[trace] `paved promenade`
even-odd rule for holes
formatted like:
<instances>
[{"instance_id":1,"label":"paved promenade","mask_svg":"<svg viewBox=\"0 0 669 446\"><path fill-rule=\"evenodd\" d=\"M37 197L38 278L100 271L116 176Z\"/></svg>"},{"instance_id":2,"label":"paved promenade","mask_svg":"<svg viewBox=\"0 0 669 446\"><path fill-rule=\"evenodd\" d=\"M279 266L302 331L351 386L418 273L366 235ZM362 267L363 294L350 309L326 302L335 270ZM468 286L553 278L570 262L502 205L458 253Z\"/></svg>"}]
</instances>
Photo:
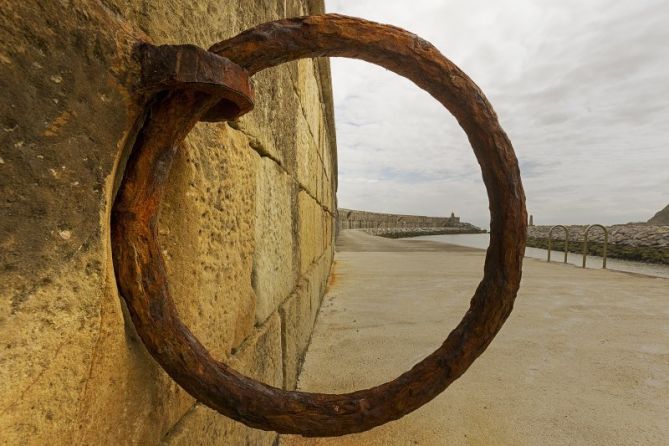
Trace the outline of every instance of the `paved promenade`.
<instances>
[{"instance_id":1,"label":"paved promenade","mask_svg":"<svg viewBox=\"0 0 669 446\"><path fill-rule=\"evenodd\" d=\"M571 266L525 258L523 280L513 313L489 348L462 377L432 402L402 419L365 433L330 439L307 439L285 435L280 442L283 446L312 445L666 445L669 437L669 280L601 270L585 270ZM306 391L343 392L372 386L393 379L436 348L465 313L471 296L482 275L484 252L429 241L380 239L358 231L343 231L338 240L336 262L300 379L299 388Z\"/></svg>"}]
</instances>

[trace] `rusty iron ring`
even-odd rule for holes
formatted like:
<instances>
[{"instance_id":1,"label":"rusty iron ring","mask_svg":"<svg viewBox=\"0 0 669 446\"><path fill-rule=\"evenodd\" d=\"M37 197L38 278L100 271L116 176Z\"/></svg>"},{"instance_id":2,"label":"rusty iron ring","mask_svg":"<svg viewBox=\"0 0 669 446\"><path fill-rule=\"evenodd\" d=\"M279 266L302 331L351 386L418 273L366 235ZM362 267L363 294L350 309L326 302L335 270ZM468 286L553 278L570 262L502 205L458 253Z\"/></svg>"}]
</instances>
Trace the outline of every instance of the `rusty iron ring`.
<instances>
[{"instance_id":1,"label":"rusty iron ring","mask_svg":"<svg viewBox=\"0 0 669 446\"><path fill-rule=\"evenodd\" d=\"M487 347L511 312L520 281L527 220L524 195L517 161L511 143L499 124L495 112L479 88L458 68L429 43L403 29L339 15L321 15L282 20L261 25L211 47L210 51L231 60L252 75L261 70L301 58L327 56L339 56L361 59L381 66L409 79L432 95L452 113L466 133L481 167L491 214L490 242L485 261L483 277L462 320L437 350L393 381L371 388L341 395L281 390L245 377L221 362L215 360L180 320L169 292L165 269L157 240L156 221L163 190L177 145L193 127L221 98L197 88L171 90L155 100L127 165L124 179L114 204L112 219L112 245L117 280L137 331L148 350L174 380L201 402L227 416L256 428L312 436L335 436L364 431L406 415L434 398L463 373Z\"/></svg>"}]
</instances>

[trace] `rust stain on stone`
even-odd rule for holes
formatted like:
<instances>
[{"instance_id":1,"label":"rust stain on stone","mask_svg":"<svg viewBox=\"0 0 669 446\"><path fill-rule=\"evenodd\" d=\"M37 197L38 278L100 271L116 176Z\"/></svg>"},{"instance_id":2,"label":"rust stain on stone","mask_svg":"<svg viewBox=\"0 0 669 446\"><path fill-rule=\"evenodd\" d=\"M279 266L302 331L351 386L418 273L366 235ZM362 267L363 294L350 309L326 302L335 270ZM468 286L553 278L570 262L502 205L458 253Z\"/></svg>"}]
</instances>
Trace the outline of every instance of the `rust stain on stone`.
<instances>
[{"instance_id":1,"label":"rust stain on stone","mask_svg":"<svg viewBox=\"0 0 669 446\"><path fill-rule=\"evenodd\" d=\"M326 293L336 285L338 279L338 275L336 269L338 262L337 260L333 260L331 268L330 273L326 287L325 293Z\"/></svg>"},{"instance_id":2,"label":"rust stain on stone","mask_svg":"<svg viewBox=\"0 0 669 446\"><path fill-rule=\"evenodd\" d=\"M76 115L76 113L65 110L49 124L47 128L43 133L44 136L50 137L57 136L65 125Z\"/></svg>"}]
</instances>

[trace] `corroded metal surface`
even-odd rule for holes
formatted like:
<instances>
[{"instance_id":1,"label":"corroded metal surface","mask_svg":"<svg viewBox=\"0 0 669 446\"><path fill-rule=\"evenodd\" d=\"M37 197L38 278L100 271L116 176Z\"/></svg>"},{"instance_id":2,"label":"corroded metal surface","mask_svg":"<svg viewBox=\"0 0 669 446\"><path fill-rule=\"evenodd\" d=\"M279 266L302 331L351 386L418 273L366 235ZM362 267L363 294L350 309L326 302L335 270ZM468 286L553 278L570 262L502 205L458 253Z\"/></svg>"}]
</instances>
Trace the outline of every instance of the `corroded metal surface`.
<instances>
[{"instance_id":1,"label":"corroded metal surface","mask_svg":"<svg viewBox=\"0 0 669 446\"><path fill-rule=\"evenodd\" d=\"M499 124L494 111L481 91L466 75L429 43L399 28L337 15L323 15L277 21L262 25L214 46L209 50L238 64L251 75L263 69L300 58L327 56L353 57L375 63L409 79L432 95L454 115L469 138L481 168L489 199L491 215L491 239L486 258L483 277L462 320L437 350L393 381L375 387L341 395L287 391L260 383L238 373L223 363L215 360L180 320L170 294L156 233L156 223L162 192L177 145L200 119L205 118L219 99L197 89L176 89L162 95L154 103L127 166L124 179L115 202L112 217L113 256L118 283L138 333L153 356L180 385L199 400L223 414L256 428L313 436L333 436L363 431L403 416L431 400L462 374L487 347L511 312L520 281L526 233L527 214L517 161L511 143Z\"/></svg>"},{"instance_id":2,"label":"corroded metal surface","mask_svg":"<svg viewBox=\"0 0 669 446\"><path fill-rule=\"evenodd\" d=\"M547 262L551 262L552 238L552 234L555 229L560 228L564 230L565 234L564 257L563 263L567 263L568 259L569 232L568 228L563 225L555 225L550 228L548 236Z\"/></svg>"},{"instance_id":3,"label":"corroded metal surface","mask_svg":"<svg viewBox=\"0 0 669 446\"><path fill-rule=\"evenodd\" d=\"M205 121L222 121L235 119L253 109L253 92L247 72L238 65L233 63L227 59L193 45L166 45L156 46L146 43L142 43L137 46L136 53L141 63L142 73L142 94L155 94L161 91L169 91L180 89L205 92L221 98L215 105L209 108L200 120Z\"/></svg>"},{"instance_id":4,"label":"corroded metal surface","mask_svg":"<svg viewBox=\"0 0 669 446\"><path fill-rule=\"evenodd\" d=\"M607 256L608 238L608 231L606 227L600 224L592 224L586 228L584 233L583 250L582 267L585 268L586 266L588 250L588 235L590 230L595 227L598 227L602 229L604 234L604 241L602 257L603 257L603 263L602 268L606 269Z\"/></svg>"}]
</instances>

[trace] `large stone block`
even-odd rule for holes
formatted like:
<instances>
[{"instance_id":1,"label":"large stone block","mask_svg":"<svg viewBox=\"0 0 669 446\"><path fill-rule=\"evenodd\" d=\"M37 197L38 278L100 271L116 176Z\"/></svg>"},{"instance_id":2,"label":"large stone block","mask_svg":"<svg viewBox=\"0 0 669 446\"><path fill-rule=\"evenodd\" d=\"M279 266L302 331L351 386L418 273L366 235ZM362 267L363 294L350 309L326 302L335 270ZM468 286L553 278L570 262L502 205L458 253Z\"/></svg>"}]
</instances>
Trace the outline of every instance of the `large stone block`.
<instances>
[{"instance_id":1,"label":"large stone block","mask_svg":"<svg viewBox=\"0 0 669 446\"><path fill-rule=\"evenodd\" d=\"M324 226L325 230L324 243L326 250L334 243L334 236L333 232L334 228L334 218L329 212L325 212L324 217Z\"/></svg>"},{"instance_id":2,"label":"large stone block","mask_svg":"<svg viewBox=\"0 0 669 446\"><path fill-rule=\"evenodd\" d=\"M280 313L282 321L283 350L284 356L284 387L288 389L295 389L302 362L308 346L313 328L325 290L332 262L332 249L328 248L316 262L312 264L300 281L295 291L283 304L280 309Z\"/></svg>"},{"instance_id":3,"label":"large stone block","mask_svg":"<svg viewBox=\"0 0 669 446\"><path fill-rule=\"evenodd\" d=\"M99 304L111 290L106 285L105 269L95 254L81 253L58 269L46 272L48 278L26 294L21 306L2 314L0 337L3 348L0 370L1 399L4 410L0 418L1 443L14 445L37 444L61 444L74 436L76 424L81 423L82 410L86 405L88 379L97 355L97 343L102 333L103 318ZM114 300L117 328L123 339L123 324L119 302ZM98 242L91 247L103 249ZM123 371L125 377L133 371Z\"/></svg>"},{"instance_id":4,"label":"large stone block","mask_svg":"<svg viewBox=\"0 0 669 446\"><path fill-rule=\"evenodd\" d=\"M262 3L250 4L243 0L235 0L223 2L212 0L201 0L196 3L179 0L164 0L160 2L150 2L138 0L109 0L105 3L114 12L141 30L157 44L190 43L206 49L214 43L231 37L251 27L271 20L308 14L311 6L305 5L303 0L270 0Z\"/></svg>"},{"instance_id":5,"label":"large stone block","mask_svg":"<svg viewBox=\"0 0 669 446\"><path fill-rule=\"evenodd\" d=\"M326 209L332 213L336 210L335 199L337 179L337 175L336 166L332 165L336 162L330 152L331 148L329 140L329 129L323 117L321 120L321 144L323 168L324 179L322 184L323 186L323 192L321 204Z\"/></svg>"},{"instance_id":6,"label":"large stone block","mask_svg":"<svg viewBox=\"0 0 669 446\"><path fill-rule=\"evenodd\" d=\"M321 128L320 124L322 119L323 107L321 96L320 80L317 76L314 59L301 59L297 61L297 93L299 97L302 110L308 125L310 133L319 150L319 156L321 151Z\"/></svg>"},{"instance_id":7,"label":"large stone block","mask_svg":"<svg viewBox=\"0 0 669 446\"><path fill-rule=\"evenodd\" d=\"M313 196L318 198L319 174L321 170L321 163L319 157L319 148L311 132L306 118L301 114L296 117L297 124L296 130L297 179L301 186Z\"/></svg>"},{"instance_id":8,"label":"large stone block","mask_svg":"<svg viewBox=\"0 0 669 446\"><path fill-rule=\"evenodd\" d=\"M313 324L317 316L325 292L332 259L327 250L326 249L313 265L308 275L309 285L310 311L310 318Z\"/></svg>"},{"instance_id":9,"label":"large stone block","mask_svg":"<svg viewBox=\"0 0 669 446\"><path fill-rule=\"evenodd\" d=\"M300 269L301 273L306 273L312 263L321 254L322 236L322 228L320 224L320 215L322 211L317 202L305 191L300 191L298 197L298 206L299 214L298 229L300 262Z\"/></svg>"},{"instance_id":10,"label":"large stone block","mask_svg":"<svg viewBox=\"0 0 669 446\"><path fill-rule=\"evenodd\" d=\"M121 334L123 329L119 300L114 293L108 253L108 215L113 174L120 151L140 110L131 99L126 76L131 77L131 68L120 74L118 68L131 66L132 45L137 37L121 20L86 2L70 5L66 15L58 3L5 2L0 9L0 91L0 198L0 344L3 348L0 363L0 442L4 444L57 444L71 441L81 423L88 378L102 330L102 304L114 298ZM99 33L100 29L115 29L115 33Z\"/></svg>"},{"instance_id":11,"label":"large stone block","mask_svg":"<svg viewBox=\"0 0 669 446\"><path fill-rule=\"evenodd\" d=\"M196 404L177 424L164 439L162 443L169 446L185 445L272 445L276 438L276 433L251 428L224 416L201 404ZM281 324L279 316L275 313L254 335L242 345L238 353L231 358L229 362L232 367L244 374L262 382L277 387L281 387L283 383L282 365Z\"/></svg>"},{"instance_id":12,"label":"large stone block","mask_svg":"<svg viewBox=\"0 0 669 446\"><path fill-rule=\"evenodd\" d=\"M268 317L288 295L295 286L297 273L293 258L292 199L293 180L272 160L265 157L258 164L258 173L256 177L255 240L255 251L253 257L253 273L252 280L257 299L256 308L256 322L260 323Z\"/></svg>"},{"instance_id":13,"label":"large stone block","mask_svg":"<svg viewBox=\"0 0 669 446\"><path fill-rule=\"evenodd\" d=\"M248 147L248 142L242 134L223 124L208 124L200 123L189 136L174 162L161 210L159 225L159 238L166 264L172 293L180 315L191 329L215 356L224 357L251 333L254 323L255 299L251 281L255 240L256 178L260 157Z\"/></svg>"},{"instance_id":14,"label":"large stone block","mask_svg":"<svg viewBox=\"0 0 669 446\"><path fill-rule=\"evenodd\" d=\"M285 389L295 389L299 372L309 341L313 327L311 304L311 285L308 279L304 278L291 296L280 308L282 323L284 385Z\"/></svg>"},{"instance_id":15,"label":"large stone block","mask_svg":"<svg viewBox=\"0 0 669 446\"><path fill-rule=\"evenodd\" d=\"M101 319L95 347L92 351L92 362L89 369L78 377L85 387L78 400L76 427L69 430L51 431L51 438L42 443L56 444L153 444L194 404L194 399L173 381L151 357L137 335L126 311L121 312L118 295L110 294L103 302L101 308ZM55 399L56 404L62 404L62 398L52 388L46 398ZM62 370L72 369L72 364L64 365ZM113 277L110 277L109 287L113 287ZM61 411L69 406L60 407Z\"/></svg>"},{"instance_id":16,"label":"large stone block","mask_svg":"<svg viewBox=\"0 0 669 446\"><path fill-rule=\"evenodd\" d=\"M200 124L180 148L172 169L158 225L159 237L167 269L171 293L183 321L216 358L224 359L254 331L254 295L250 281L254 243L255 173L259 158L242 135L222 124ZM90 370L86 371L86 389L80 398L80 427L76 436L82 444L111 443L154 443L172 427L194 403L193 399L170 378L150 356L137 336L127 314L121 314L119 297L114 292L103 304L97 342Z\"/></svg>"},{"instance_id":17,"label":"large stone block","mask_svg":"<svg viewBox=\"0 0 669 446\"><path fill-rule=\"evenodd\" d=\"M294 174L297 162L297 149L296 138L298 122L298 118L301 114L290 71L295 63L290 63L266 70L254 75L253 80L256 101L254 110L233 124L238 129L248 135L252 148L262 155L267 156L277 161L287 172Z\"/></svg>"}]
</instances>

